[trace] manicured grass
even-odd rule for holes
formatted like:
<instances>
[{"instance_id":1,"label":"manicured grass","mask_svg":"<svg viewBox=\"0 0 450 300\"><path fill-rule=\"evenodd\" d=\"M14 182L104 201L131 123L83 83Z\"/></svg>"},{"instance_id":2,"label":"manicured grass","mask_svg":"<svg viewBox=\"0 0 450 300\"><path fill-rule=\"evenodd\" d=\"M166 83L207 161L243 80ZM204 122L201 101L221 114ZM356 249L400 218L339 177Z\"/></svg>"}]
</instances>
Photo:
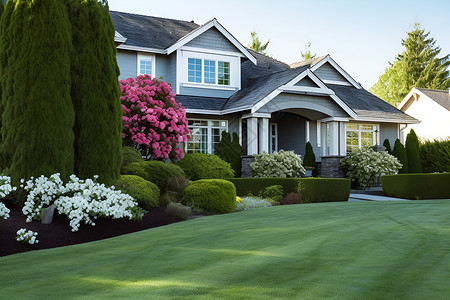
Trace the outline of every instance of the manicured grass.
<instances>
[{"instance_id":1,"label":"manicured grass","mask_svg":"<svg viewBox=\"0 0 450 300\"><path fill-rule=\"evenodd\" d=\"M275 299L284 298L307 299L444 299L450 294L450 200L432 201L328 203L261 208L243 212L202 218L87 244L26 253L0 258L0 298L5 299L178 299L182 297L193 299Z\"/></svg>"}]
</instances>

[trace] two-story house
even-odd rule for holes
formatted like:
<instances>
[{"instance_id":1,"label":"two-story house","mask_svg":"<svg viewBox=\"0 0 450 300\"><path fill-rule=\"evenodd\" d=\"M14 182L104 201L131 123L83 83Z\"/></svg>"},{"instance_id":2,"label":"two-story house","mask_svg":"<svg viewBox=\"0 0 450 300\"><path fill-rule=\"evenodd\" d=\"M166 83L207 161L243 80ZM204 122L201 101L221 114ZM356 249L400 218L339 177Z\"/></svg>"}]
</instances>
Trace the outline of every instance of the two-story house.
<instances>
[{"instance_id":1,"label":"two-story house","mask_svg":"<svg viewBox=\"0 0 450 300\"><path fill-rule=\"evenodd\" d=\"M311 142L318 161L342 157L358 148L382 143L387 137L392 145L399 136L400 124L416 123L416 120L368 92L328 55L311 60L289 65L246 48L214 18L201 26L192 22L110 11L116 30L117 59L121 73L120 78L124 79L142 74L149 74L170 83L178 101L187 108L187 116L192 134L186 146L186 152L214 153L215 145L219 142L222 131L237 132L247 155L281 150L292 150L303 156L306 142Z\"/></svg>"}]
</instances>

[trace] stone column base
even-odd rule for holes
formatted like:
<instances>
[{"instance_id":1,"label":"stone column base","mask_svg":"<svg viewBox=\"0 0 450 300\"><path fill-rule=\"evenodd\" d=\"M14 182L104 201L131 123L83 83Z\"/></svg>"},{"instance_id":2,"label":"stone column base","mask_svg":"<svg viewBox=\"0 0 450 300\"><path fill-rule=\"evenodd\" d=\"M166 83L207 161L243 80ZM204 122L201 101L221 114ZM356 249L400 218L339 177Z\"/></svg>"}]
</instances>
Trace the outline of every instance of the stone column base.
<instances>
[{"instance_id":1,"label":"stone column base","mask_svg":"<svg viewBox=\"0 0 450 300\"><path fill-rule=\"evenodd\" d=\"M340 161L346 156L322 156L321 158L320 175L321 177L330 178L345 178L345 174L342 169L341 171L340 165Z\"/></svg>"},{"instance_id":2,"label":"stone column base","mask_svg":"<svg viewBox=\"0 0 450 300\"><path fill-rule=\"evenodd\" d=\"M250 164L255 161L255 160L254 156L250 155L244 155L246 156L241 156L241 177L244 178L250 178L252 177L252 173L250 168Z\"/></svg>"}]
</instances>

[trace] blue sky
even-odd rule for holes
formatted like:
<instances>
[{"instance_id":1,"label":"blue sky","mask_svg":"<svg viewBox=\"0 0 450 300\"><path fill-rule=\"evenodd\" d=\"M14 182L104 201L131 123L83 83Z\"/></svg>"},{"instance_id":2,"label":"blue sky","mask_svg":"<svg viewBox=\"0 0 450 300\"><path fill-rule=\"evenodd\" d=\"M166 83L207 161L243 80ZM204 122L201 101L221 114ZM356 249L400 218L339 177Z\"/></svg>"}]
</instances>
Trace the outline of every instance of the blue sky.
<instances>
[{"instance_id":1,"label":"blue sky","mask_svg":"<svg viewBox=\"0 0 450 300\"><path fill-rule=\"evenodd\" d=\"M256 31L263 41L271 39L267 51L269 55L287 63L292 63L301 60L301 53L309 40L312 44L311 51L320 55L329 54L356 80L369 90L388 65L402 49L401 41L412 28L413 23L418 22L437 40L436 44L442 48L441 55L450 53L450 0L419 1L415 0L348 1L282 0L273 1L259 0L230 0L226 1L202 0L174 0L156 1L134 0L109 0L110 9L133 13L184 20L193 20L200 25L215 17L226 28L245 46L251 42L250 31Z\"/></svg>"}]
</instances>

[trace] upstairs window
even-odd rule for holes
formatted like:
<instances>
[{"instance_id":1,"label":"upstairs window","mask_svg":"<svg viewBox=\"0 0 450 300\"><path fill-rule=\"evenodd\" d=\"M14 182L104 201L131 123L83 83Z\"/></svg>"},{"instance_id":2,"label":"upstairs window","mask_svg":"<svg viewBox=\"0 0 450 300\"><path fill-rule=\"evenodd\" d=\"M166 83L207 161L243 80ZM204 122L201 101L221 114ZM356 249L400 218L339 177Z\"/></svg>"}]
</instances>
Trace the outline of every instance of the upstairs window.
<instances>
[{"instance_id":1,"label":"upstairs window","mask_svg":"<svg viewBox=\"0 0 450 300\"><path fill-rule=\"evenodd\" d=\"M202 60L200 59L189 58L188 61L188 80L189 82L200 83L202 82Z\"/></svg>"},{"instance_id":2,"label":"upstairs window","mask_svg":"<svg viewBox=\"0 0 450 300\"><path fill-rule=\"evenodd\" d=\"M219 75L218 76L218 84L221 85L230 85L230 64L229 62L225 62L219 61L218 64Z\"/></svg>"},{"instance_id":3,"label":"upstairs window","mask_svg":"<svg viewBox=\"0 0 450 300\"><path fill-rule=\"evenodd\" d=\"M230 62L202 59L192 58L188 58L188 82L193 83L200 83L217 85L230 85Z\"/></svg>"},{"instance_id":4,"label":"upstairs window","mask_svg":"<svg viewBox=\"0 0 450 300\"><path fill-rule=\"evenodd\" d=\"M204 83L213 84L217 83L216 82L215 79L216 75L215 68L215 61L211 60L204 60Z\"/></svg>"},{"instance_id":5,"label":"upstairs window","mask_svg":"<svg viewBox=\"0 0 450 300\"><path fill-rule=\"evenodd\" d=\"M151 77L155 77L155 60L154 55L139 53L138 54L138 75L140 75L147 74L153 76Z\"/></svg>"}]
</instances>

